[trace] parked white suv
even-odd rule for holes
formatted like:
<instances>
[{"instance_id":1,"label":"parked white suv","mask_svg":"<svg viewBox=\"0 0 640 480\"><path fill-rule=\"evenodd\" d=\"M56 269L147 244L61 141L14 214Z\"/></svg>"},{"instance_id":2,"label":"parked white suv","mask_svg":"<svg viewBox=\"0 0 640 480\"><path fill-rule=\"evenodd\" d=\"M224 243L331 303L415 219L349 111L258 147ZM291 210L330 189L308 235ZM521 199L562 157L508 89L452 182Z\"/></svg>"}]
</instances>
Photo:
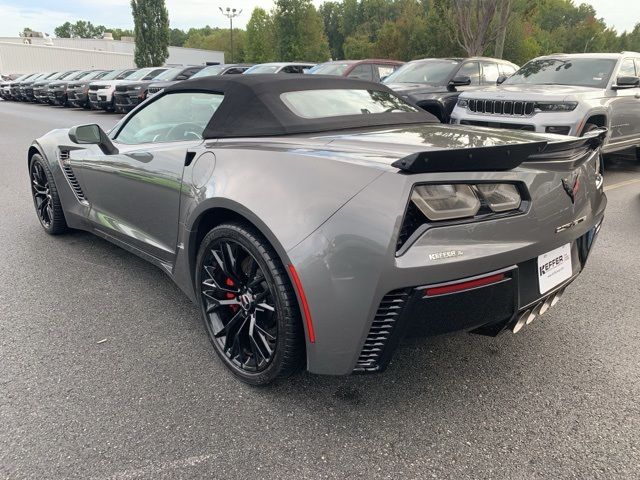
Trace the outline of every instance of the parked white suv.
<instances>
[{"instance_id":1,"label":"parked white suv","mask_svg":"<svg viewBox=\"0 0 640 480\"><path fill-rule=\"evenodd\" d=\"M598 127L606 127L609 131L602 151L610 152L631 147L640 147L640 53L623 52L602 54L558 54L540 57L531 60L507 79L501 78L499 85L461 94L451 116L451 123L459 124L525 130L579 136Z\"/></svg>"}]
</instances>

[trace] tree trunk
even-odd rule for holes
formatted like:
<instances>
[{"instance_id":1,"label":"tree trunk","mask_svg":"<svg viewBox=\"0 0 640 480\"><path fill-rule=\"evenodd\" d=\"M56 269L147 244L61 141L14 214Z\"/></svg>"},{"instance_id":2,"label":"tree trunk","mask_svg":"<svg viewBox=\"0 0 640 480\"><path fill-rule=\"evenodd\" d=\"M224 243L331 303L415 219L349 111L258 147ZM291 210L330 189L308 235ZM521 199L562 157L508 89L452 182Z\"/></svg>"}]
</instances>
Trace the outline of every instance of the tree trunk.
<instances>
[{"instance_id":1,"label":"tree trunk","mask_svg":"<svg viewBox=\"0 0 640 480\"><path fill-rule=\"evenodd\" d=\"M501 0L499 7L499 22L497 28L497 33L494 54L494 58L503 58L505 40L506 36L507 28L509 21L511 6L511 0Z\"/></svg>"}]
</instances>

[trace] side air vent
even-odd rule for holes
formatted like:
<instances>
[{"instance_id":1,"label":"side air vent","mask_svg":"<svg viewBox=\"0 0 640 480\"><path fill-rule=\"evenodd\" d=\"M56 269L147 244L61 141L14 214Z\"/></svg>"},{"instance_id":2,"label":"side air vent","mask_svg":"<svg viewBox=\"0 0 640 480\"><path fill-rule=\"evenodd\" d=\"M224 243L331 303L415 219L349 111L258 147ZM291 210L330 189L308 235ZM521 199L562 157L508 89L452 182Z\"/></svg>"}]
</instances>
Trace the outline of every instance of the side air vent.
<instances>
[{"instance_id":1,"label":"side air vent","mask_svg":"<svg viewBox=\"0 0 640 480\"><path fill-rule=\"evenodd\" d=\"M376 313L360 355L354 369L354 373L360 373L375 372L381 370L385 363L383 356L385 349L396 326L396 323L404 307L409 294L406 289L392 291L384 296Z\"/></svg>"},{"instance_id":2,"label":"side air vent","mask_svg":"<svg viewBox=\"0 0 640 480\"><path fill-rule=\"evenodd\" d=\"M79 202L88 206L88 202L73 171L71 167L67 162L70 158L70 154L69 150L64 150L60 149L58 155L60 162L61 167L70 186Z\"/></svg>"}]
</instances>

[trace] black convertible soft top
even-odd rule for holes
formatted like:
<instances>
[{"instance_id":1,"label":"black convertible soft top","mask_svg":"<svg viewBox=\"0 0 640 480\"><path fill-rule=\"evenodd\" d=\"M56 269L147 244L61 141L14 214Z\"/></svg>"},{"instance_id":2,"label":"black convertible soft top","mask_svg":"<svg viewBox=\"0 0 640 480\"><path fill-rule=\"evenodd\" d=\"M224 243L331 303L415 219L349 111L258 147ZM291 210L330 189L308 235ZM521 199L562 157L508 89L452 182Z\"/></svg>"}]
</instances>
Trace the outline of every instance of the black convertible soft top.
<instances>
[{"instance_id":1,"label":"black convertible soft top","mask_svg":"<svg viewBox=\"0 0 640 480\"><path fill-rule=\"evenodd\" d=\"M415 112L394 112L338 116L314 119L304 118L296 115L285 105L279 96L284 92L309 90L352 89L387 92L398 98L394 92L384 85L366 81L333 76L282 74L265 74L263 75L238 75L203 77L185 81L166 88L165 93L184 91L201 91L224 94L224 98L203 133L204 138L253 137L332 131L346 129L424 123L438 123L436 117L420 109ZM331 96L327 94L326 101L331 103Z\"/></svg>"}]
</instances>

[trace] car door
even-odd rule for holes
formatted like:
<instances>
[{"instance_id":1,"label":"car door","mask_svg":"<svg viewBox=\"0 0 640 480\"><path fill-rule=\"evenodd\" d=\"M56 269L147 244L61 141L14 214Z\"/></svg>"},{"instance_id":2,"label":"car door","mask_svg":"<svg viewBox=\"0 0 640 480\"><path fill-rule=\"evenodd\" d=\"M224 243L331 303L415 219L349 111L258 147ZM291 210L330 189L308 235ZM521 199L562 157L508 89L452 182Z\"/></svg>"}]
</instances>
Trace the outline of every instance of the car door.
<instances>
[{"instance_id":1,"label":"car door","mask_svg":"<svg viewBox=\"0 0 640 480\"><path fill-rule=\"evenodd\" d=\"M89 219L100 233L150 255L162 262L171 262L175 258L182 182L182 175L185 164L203 142L201 134L222 100L222 95L199 92L176 92L160 96L138 111L113 133L113 142L118 150L117 154L103 155L96 153L85 155L81 162L81 178L90 207Z\"/></svg>"},{"instance_id":2,"label":"car door","mask_svg":"<svg viewBox=\"0 0 640 480\"><path fill-rule=\"evenodd\" d=\"M374 81L381 81L396 70L399 66L392 64L375 64L374 67Z\"/></svg>"},{"instance_id":3,"label":"car door","mask_svg":"<svg viewBox=\"0 0 640 480\"><path fill-rule=\"evenodd\" d=\"M463 63L458 70L454 75L454 77L459 76L466 76L470 78L472 83L468 86L455 87L459 91L464 91L468 90L477 89L481 85L481 80L480 65L478 61L469 61Z\"/></svg>"},{"instance_id":4,"label":"car door","mask_svg":"<svg viewBox=\"0 0 640 480\"><path fill-rule=\"evenodd\" d=\"M494 62L486 61L481 62L482 74L480 84L484 86L496 85L497 80L500 75L498 64Z\"/></svg>"},{"instance_id":5,"label":"car door","mask_svg":"<svg viewBox=\"0 0 640 480\"><path fill-rule=\"evenodd\" d=\"M610 93L614 96L611 102L610 144L620 144L632 141L640 135L640 87L633 88L615 89ZM636 71L636 67L633 58L624 58L620 64L618 71L613 78L612 83L615 87L617 77L622 76L638 76L640 72Z\"/></svg>"},{"instance_id":6,"label":"car door","mask_svg":"<svg viewBox=\"0 0 640 480\"><path fill-rule=\"evenodd\" d=\"M355 66L349 73L346 77L360 79L362 80L373 81L374 77L373 69L371 64L366 63L362 63Z\"/></svg>"}]
</instances>

